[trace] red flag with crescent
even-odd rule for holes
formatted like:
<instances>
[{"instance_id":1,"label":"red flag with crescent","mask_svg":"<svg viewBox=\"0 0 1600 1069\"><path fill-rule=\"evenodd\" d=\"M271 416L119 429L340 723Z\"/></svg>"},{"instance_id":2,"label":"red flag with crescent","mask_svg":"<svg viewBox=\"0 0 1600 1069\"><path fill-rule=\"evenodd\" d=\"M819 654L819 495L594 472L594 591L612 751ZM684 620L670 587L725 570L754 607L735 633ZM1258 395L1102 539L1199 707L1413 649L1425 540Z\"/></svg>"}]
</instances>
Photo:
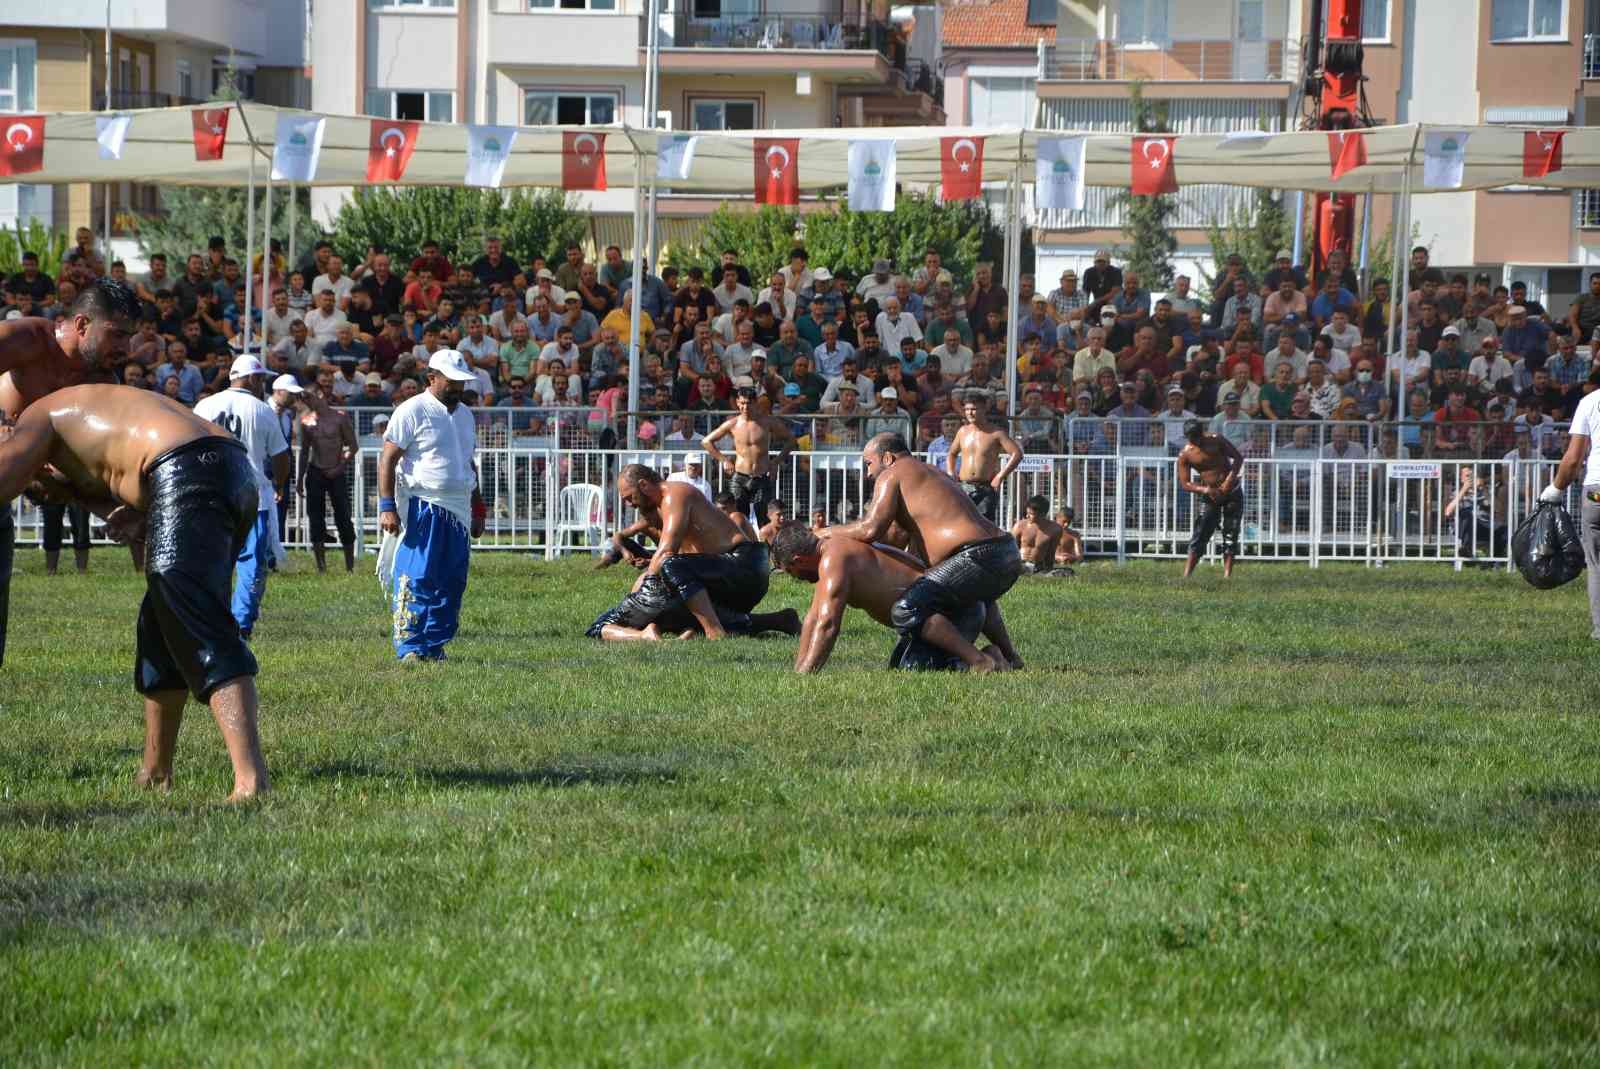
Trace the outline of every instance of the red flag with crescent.
<instances>
[{"instance_id":1,"label":"red flag with crescent","mask_svg":"<svg viewBox=\"0 0 1600 1069\"><path fill-rule=\"evenodd\" d=\"M414 121L373 119L370 126L368 158L366 176L368 182L397 182L402 178L414 150L420 124Z\"/></svg>"},{"instance_id":2,"label":"red flag with crescent","mask_svg":"<svg viewBox=\"0 0 1600 1069\"><path fill-rule=\"evenodd\" d=\"M607 184L604 149L606 135L602 133L582 132L567 132L563 134L562 157L562 188L566 190L606 191Z\"/></svg>"},{"instance_id":3,"label":"red flag with crescent","mask_svg":"<svg viewBox=\"0 0 1600 1069\"><path fill-rule=\"evenodd\" d=\"M225 145L228 122L231 109L225 108L199 108L192 111L194 149L196 162L214 161L222 159Z\"/></svg>"},{"instance_id":4,"label":"red flag with crescent","mask_svg":"<svg viewBox=\"0 0 1600 1069\"><path fill-rule=\"evenodd\" d=\"M1136 195L1154 195L1178 192L1173 155L1176 137L1134 137L1132 141L1131 172L1131 192Z\"/></svg>"},{"instance_id":5,"label":"red flag with crescent","mask_svg":"<svg viewBox=\"0 0 1600 1069\"><path fill-rule=\"evenodd\" d=\"M941 184L943 200L950 201L973 199L980 196L983 166L984 137L942 137L941 142Z\"/></svg>"},{"instance_id":6,"label":"red flag with crescent","mask_svg":"<svg viewBox=\"0 0 1600 1069\"><path fill-rule=\"evenodd\" d=\"M1356 131L1343 130L1328 132L1328 139L1331 173L1332 180L1337 180L1350 171L1368 163L1364 133Z\"/></svg>"},{"instance_id":7,"label":"red flag with crescent","mask_svg":"<svg viewBox=\"0 0 1600 1069\"><path fill-rule=\"evenodd\" d=\"M1524 132L1523 176L1530 178L1544 177L1563 168L1563 148L1564 130L1542 130Z\"/></svg>"},{"instance_id":8,"label":"red flag with crescent","mask_svg":"<svg viewBox=\"0 0 1600 1069\"><path fill-rule=\"evenodd\" d=\"M43 153L45 134L45 117L41 115L9 115L0 117L5 123L3 143L0 143L0 176L10 176L40 171L43 166Z\"/></svg>"},{"instance_id":9,"label":"red flag with crescent","mask_svg":"<svg viewBox=\"0 0 1600 1069\"><path fill-rule=\"evenodd\" d=\"M755 200L757 204L795 205L799 204L798 157L801 142L797 139L754 139Z\"/></svg>"}]
</instances>

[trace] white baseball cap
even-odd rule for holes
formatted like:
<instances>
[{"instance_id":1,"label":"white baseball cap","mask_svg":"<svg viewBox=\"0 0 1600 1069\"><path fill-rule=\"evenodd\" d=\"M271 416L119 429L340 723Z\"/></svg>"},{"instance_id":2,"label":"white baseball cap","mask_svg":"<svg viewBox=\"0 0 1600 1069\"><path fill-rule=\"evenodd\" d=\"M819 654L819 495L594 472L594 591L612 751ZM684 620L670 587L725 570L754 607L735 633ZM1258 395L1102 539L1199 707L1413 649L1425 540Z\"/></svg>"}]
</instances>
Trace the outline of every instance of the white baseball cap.
<instances>
[{"instance_id":1,"label":"white baseball cap","mask_svg":"<svg viewBox=\"0 0 1600 1069\"><path fill-rule=\"evenodd\" d=\"M831 271L825 267L819 267L813 273L814 281L831 281L833 278Z\"/></svg>"},{"instance_id":2,"label":"white baseball cap","mask_svg":"<svg viewBox=\"0 0 1600 1069\"><path fill-rule=\"evenodd\" d=\"M685 467L692 466L704 466L704 457L702 453L694 452L686 455L684 459Z\"/></svg>"},{"instance_id":3,"label":"white baseball cap","mask_svg":"<svg viewBox=\"0 0 1600 1069\"><path fill-rule=\"evenodd\" d=\"M257 375L266 375L271 374L255 354L247 353L237 357L232 363L230 370L230 379L237 379L246 378Z\"/></svg>"},{"instance_id":4,"label":"white baseball cap","mask_svg":"<svg viewBox=\"0 0 1600 1069\"><path fill-rule=\"evenodd\" d=\"M1441 333L1441 337L1460 337L1461 333L1459 329L1452 325L1444 328Z\"/></svg>"},{"instance_id":5,"label":"white baseball cap","mask_svg":"<svg viewBox=\"0 0 1600 1069\"><path fill-rule=\"evenodd\" d=\"M282 390L291 393L302 393L303 389L296 378L291 374L286 373L278 376L272 383L271 388L274 392Z\"/></svg>"},{"instance_id":6,"label":"white baseball cap","mask_svg":"<svg viewBox=\"0 0 1600 1069\"><path fill-rule=\"evenodd\" d=\"M428 370L437 372L452 381L463 382L476 382L477 377L468 366L464 357L460 352L452 349L441 349L432 354L428 364Z\"/></svg>"},{"instance_id":7,"label":"white baseball cap","mask_svg":"<svg viewBox=\"0 0 1600 1069\"><path fill-rule=\"evenodd\" d=\"M891 386L881 389L879 396L892 399L898 399L898 392L895 387Z\"/></svg>"}]
</instances>

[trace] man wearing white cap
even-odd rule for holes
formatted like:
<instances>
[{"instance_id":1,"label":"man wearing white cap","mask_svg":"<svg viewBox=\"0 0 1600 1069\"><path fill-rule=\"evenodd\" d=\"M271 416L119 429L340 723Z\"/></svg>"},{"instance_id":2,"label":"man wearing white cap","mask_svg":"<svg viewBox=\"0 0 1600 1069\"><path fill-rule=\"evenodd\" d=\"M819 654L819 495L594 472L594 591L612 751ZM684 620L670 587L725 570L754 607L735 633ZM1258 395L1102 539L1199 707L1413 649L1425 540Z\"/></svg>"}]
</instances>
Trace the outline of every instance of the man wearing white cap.
<instances>
[{"instance_id":1,"label":"man wearing white cap","mask_svg":"<svg viewBox=\"0 0 1600 1069\"><path fill-rule=\"evenodd\" d=\"M267 402L272 411L286 442L292 449L294 445L294 428L304 407L301 400L304 392L294 375L285 373L276 377L271 384L271 391ZM287 527L287 513L291 497L289 485L284 485L278 489L276 498L273 552L273 560L280 564L287 559L282 540Z\"/></svg>"},{"instance_id":2,"label":"man wearing white cap","mask_svg":"<svg viewBox=\"0 0 1600 1069\"><path fill-rule=\"evenodd\" d=\"M289 446L275 411L261 399L269 372L256 355L250 352L237 357L230 368L230 388L199 400L194 409L195 414L222 427L245 447L258 486L257 511L237 558L230 610L243 637L248 640L259 614L270 562L274 561L275 531L273 504L290 475Z\"/></svg>"},{"instance_id":3,"label":"man wearing white cap","mask_svg":"<svg viewBox=\"0 0 1600 1069\"><path fill-rule=\"evenodd\" d=\"M704 477L704 454L697 452L691 452L684 457L684 471L674 472L668 477L669 481L677 481L687 483L700 491L708 501L714 501L714 493L712 487Z\"/></svg>"},{"instance_id":4,"label":"man wearing white cap","mask_svg":"<svg viewBox=\"0 0 1600 1069\"><path fill-rule=\"evenodd\" d=\"M475 429L471 413L460 404L464 389L477 378L460 352L447 349L436 352L429 359L426 390L397 407L385 431L383 451L379 461L379 523L384 535L377 575L389 594L393 612L393 645L402 662L443 661L445 645L457 632L461 602L467 584L471 537L482 535L486 515L474 465Z\"/></svg>"}]
</instances>

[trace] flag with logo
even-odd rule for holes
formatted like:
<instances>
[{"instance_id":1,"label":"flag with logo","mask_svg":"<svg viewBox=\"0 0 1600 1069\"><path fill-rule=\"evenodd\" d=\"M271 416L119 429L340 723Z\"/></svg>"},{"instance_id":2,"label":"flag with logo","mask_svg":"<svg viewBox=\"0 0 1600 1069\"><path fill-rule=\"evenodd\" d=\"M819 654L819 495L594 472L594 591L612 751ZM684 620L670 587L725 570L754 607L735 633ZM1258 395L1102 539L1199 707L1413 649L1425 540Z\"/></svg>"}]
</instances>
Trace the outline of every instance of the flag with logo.
<instances>
[{"instance_id":1,"label":"flag with logo","mask_svg":"<svg viewBox=\"0 0 1600 1069\"><path fill-rule=\"evenodd\" d=\"M312 182L316 174L326 121L320 116L280 115L277 120L271 175L274 181Z\"/></svg>"},{"instance_id":2,"label":"flag with logo","mask_svg":"<svg viewBox=\"0 0 1600 1069\"><path fill-rule=\"evenodd\" d=\"M980 196L982 180L984 137L941 137L940 148L942 198L946 201L973 199Z\"/></svg>"},{"instance_id":3,"label":"flag with logo","mask_svg":"<svg viewBox=\"0 0 1600 1069\"><path fill-rule=\"evenodd\" d=\"M398 182L402 178L414 150L421 123L413 121L373 119L369 131L369 151L366 173L367 182Z\"/></svg>"},{"instance_id":4,"label":"flag with logo","mask_svg":"<svg viewBox=\"0 0 1600 1069\"><path fill-rule=\"evenodd\" d=\"M1085 187L1084 180L1087 137L1039 138L1036 161L1035 196L1036 207L1045 210L1083 210L1085 203Z\"/></svg>"},{"instance_id":5,"label":"flag with logo","mask_svg":"<svg viewBox=\"0 0 1600 1069\"><path fill-rule=\"evenodd\" d=\"M895 206L896 190L896 158L895 141L891 139L852 140L848 147L848 207L854 211L892 212Z\"/></svg>"},{"instance_id":6,"label":"flag with logo","mask_svg":"<svg viewBox=\"0 0 1600 1069\"><path fill-rule=\"evenodd\" d=\"M691 135L677 134L663 138L658 144L657 155L657 177L661 179L683 181L688 179L699 137Z\"/></svg>"},{"instance_id":7,"label":"flag with logo","mask_svg":"<svg viewBox=\"0 0 1600 1069\"><path fill-rule=\"evenodd\" d=\"M1327 133L1332 180L1337 180L1352 170L1365 165L1368 161L1364 134L1358 131L1340 130Z\"/></svg>"},{"instance_id":8,"label":"flag with logo","mask_svg":"<svg viewBox=\"0 0 1600 1069\"><path fill-rule=\"evenodd\" d=\"M120 160L132 120L132 115L96 116L96 130L99 158L103 160Z\"/></svg>"},{"instance_id":9,"label":"flag with logo","mask_svg":"<svg viewBox=\"0 0 1600 1069\"><path fill-rule=\"evenodd\" d=\"M1529 178L1540 178L1563 169L1563 150L1564 130L1547 131L1528 131L1524 133L1523 176Z\"/></svg>"},{"instance_id":10,"label":"flag with logo","mask_svg":"<svg viewBox=\"0 0 1600 1069\"><path fill-rule=\"evenodd\" d=\"M464 181L467 186L499 188L517 132L514 127L468 125L467 163Z\"/></svg>"},{"instance_id":11,"label":"flag with logo","mask_svg":"<svg viewBox=\"0 0 1600 1069\"><path fill-rule=\"evenodd\" d=\"M799 201L798 158L801 142L797 139L755 139L754 146L755 203L760 204L797 205Z\"/></svg>"},{"instance_id":12,"label":"flag with logo","mask_svg":"<svg viewBox=\"0 0 1600 1069\"><path fill-rule=\"evenodd\" d=\"M192 111L193 133L195 156L197 162L222 160L231 108L197 108Z\"/></svg>"},{"instance_id":13,"label":"flag with logo","mask_svg":"<svg viewBox=\"0 0 1600 1069\"><path fill-rule=\"evenodd\" d=\"M1438 131L1426 133L1424 147L1423 186L1431 188L1460 188L1464 183L1465 152L1469 134L1465 131Z\"/></svg>"},{"instance_id":14,"label":"flag with logo","mask_svg":"<svg viewBox=\"0 0 1600 1069\"><path fill-rule=\"evenodd\" d=\"M1139 137L1132 138L1131 171L1131 192L1136 195L1156 195L1178 192L1173 155L1175 137Z\"/></svg>"},{"instance_id":15,"label":"flag with logo","mask_svg":"<svg viewBox=\"0 0 1600 1069\"><path fill-rule=\"evenodd\" d=\"M40 171L43 166L43 152L45 136L45 117L41 115L10 115L0 117L5 123L4 143L0 147L0 176L10 176Z\"/></svg>"},{"instance_id":16,"label":"flag with logo","mask_svg":"<svg viewBox=\"0 0 1600 1069\"><path fill-rule=\"evenodd\" d=\"M562 188L567 190L605 191L607 187L604 147L606 135L587 132L563 133L562 158Z\"/></svg>"}]
</instances>

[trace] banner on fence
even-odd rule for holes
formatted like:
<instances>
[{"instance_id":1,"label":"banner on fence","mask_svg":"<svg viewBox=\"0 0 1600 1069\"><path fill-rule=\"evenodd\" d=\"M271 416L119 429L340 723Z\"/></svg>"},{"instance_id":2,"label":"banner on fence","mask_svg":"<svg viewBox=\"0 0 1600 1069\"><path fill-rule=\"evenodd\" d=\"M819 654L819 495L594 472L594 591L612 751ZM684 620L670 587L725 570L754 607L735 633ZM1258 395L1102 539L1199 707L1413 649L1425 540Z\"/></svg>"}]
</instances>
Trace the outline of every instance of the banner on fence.
<instances>
[{"instance_id":1,"label":"banner on fence","mask_svg":"<svg viewBox=\"0 0 1600 1069\"><path fill-rule=\"evenodd\" d=\"M1409 461L1407 462L1391 462L1388 466L1389 478L1399 480L1435 480L1441 477L1443 464L1436 462L1423 462Z\"/></svg>"}]
</instances>

